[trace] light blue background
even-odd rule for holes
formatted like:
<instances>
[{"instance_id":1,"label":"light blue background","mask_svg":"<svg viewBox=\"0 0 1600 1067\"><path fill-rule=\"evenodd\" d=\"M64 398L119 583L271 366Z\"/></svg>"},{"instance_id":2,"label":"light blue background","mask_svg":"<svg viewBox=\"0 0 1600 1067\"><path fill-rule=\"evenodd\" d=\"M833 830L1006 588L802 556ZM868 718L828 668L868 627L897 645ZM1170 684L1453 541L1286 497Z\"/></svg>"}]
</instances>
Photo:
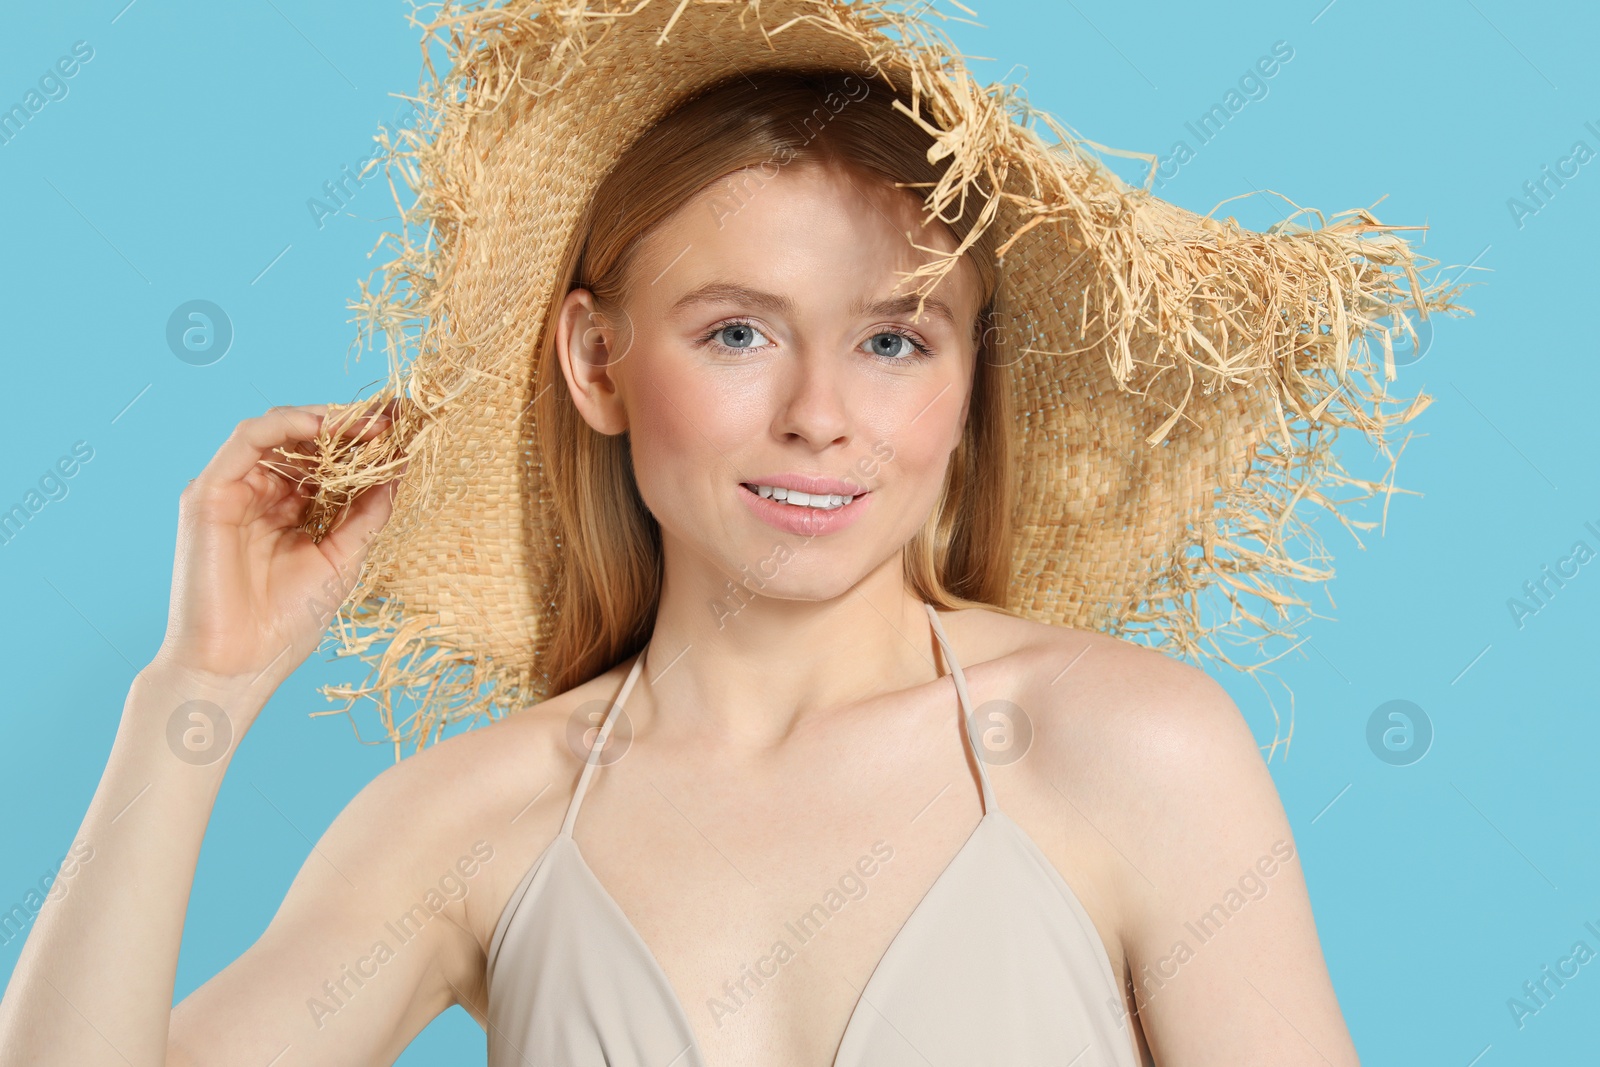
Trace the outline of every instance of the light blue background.
<instances>
[{"instance_id":1,"label":"light blue background","mask_svg":"<svg viewBox=\"0 0 1600 1067\"><path fill-rule=\"evenodd\" d=\"M1295 56L1160 193L1196 212L1255 187L1331 212L1370 205L1385 223L1429 226L1424 251L1447 267L1477 263L1472 319L1439 319L1433 348L1394 387L1436 396L1399 464L1399 493L1363 550L1335 521L1317 524L1341 571L1303 646L1278 665L1296 695L1293 747L1270 763L1299 844L1332 977L1364 1063L1491 1065L1594 1062L1600 964L1590 964L1519 1031L1508 998L1600 926L1600 864L1596 860L1596 642L1600 563L1588 565L1519 629L1506 602L1600 526L1594 439L1597 161L1518 227L1506 202L1581 139L1600 150L1595 47L1600 21L1591 5L1462 0L1131 5L1115 0L986 0L976 26L950 27L989 78L1020 64L1032 101L1105 145L1162 153L1264 53L1286 40ZM0 904L18 900L67 849L104 765L129 682L157 648L165 626L178 494L238 421L274 404L348 400L384 372L372 355L346 369L348 300L379 258L366 255L395 212L386 187L370 182L342 214L317 227L305 202L371 150L371 136L416 86L420 51L403 3L115 1L12 8L0 44L0 107L16 102L75 41L89 41L95 55L0 153L6 417L0 423L0 506L10 507L79 439L95 455L0 555L6 690L0 793L5 819ZM359 677L358 666L314 657L278 693L229 771L201 857L176 982L180 1000L258 937L314 841L353 794L392 759L388 747L357 745L344 718L306 716L325 705L314 686ZM221 304L237 332L226 358L202 368L176 360L163 336L172 309L196 297ZM1430 752L1410 767L1381 763L1365 740L1369 715L1392 698L1418 703L1437 731ZM409 1066L480 1061L482 1032L456 1007L425 1031L399 1061ZM1274 731L1265 692L1247 677L1216 670L1264 742ZM1259 196L1222 209L1257 229L1278 218L1276 202ZM1368 447L1352 437L1343 452L1352 468L1373 471ZM8 973L22 939L0 949Z\"/></svg>"}]
</instances>

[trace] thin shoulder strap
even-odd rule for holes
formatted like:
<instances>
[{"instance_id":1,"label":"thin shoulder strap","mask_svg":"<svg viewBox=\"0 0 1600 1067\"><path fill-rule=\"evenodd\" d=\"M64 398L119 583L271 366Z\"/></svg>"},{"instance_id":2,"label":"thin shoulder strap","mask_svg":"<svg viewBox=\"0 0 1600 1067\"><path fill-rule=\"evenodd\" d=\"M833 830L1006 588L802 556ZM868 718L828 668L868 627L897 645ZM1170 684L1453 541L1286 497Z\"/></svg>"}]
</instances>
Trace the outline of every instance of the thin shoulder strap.
<instances>
[{"instance_id":1,"label":"thin shoulder strap","mask_svg":"<svg viewBox=\"0 0 1600 1067\"><path fill-rule=\"evenodd\" d=\"M984 755L972 732L976 723L963 670L944 631L937 612L931 604L925 604L932 626L933 631L952 676L963 716L963 729L978 769L985 816L998 810L987 772Z\"/></svg>"},{"instance_id":2,"label":"thin shoulder strap","mask_svg":"<svg viewBox=\"0 0 1600 1067\"><path fill-rule=\"evenodd\" d=\"M600 727L571 800L560 832L561 836L571 837L579 809L615 718L615 714L625 703L641 672L648 645L638 655L627 677L613 702L608 709Z\"/></svg>"}]
</instances>

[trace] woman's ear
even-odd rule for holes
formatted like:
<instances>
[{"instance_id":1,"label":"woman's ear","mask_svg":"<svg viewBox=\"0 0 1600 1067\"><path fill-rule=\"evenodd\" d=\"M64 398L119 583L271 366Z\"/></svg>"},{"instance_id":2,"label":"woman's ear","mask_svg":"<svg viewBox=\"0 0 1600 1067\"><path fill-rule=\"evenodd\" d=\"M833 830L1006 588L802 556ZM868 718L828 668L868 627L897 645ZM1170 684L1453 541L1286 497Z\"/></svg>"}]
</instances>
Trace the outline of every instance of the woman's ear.
<instances>
[{"instance_id":1,"label":"woman's ear","mask_svg":"<svg viewBox=\"0 0 1600 1067\"><path fill-rule=\"evenodd\" d=\"M615 370L626 350L618 347L624 335L597 306L592 292L579 288L568 293L563 302L557 322L555 344L562 372L575 405L586 422L600 434L614 435L627 430L627 414L621 398Z\"/></svg>"}]
</instances>

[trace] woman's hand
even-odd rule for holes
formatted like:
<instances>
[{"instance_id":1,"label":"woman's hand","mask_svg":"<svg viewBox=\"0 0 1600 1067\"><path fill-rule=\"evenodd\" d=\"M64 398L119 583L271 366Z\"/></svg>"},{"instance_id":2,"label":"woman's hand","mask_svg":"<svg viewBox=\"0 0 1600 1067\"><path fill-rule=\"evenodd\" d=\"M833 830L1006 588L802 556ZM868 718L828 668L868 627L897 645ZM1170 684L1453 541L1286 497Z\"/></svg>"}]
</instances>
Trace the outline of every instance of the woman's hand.
<instances>
[{"instance_id":1,"label":"woman's hand","mask_svg":"<svg viewBox=\"0 0 1600 1067\"><path fill-rule=\"evenodd\" d=\"M371 539L389 518L398 478L369 488L356 497L342 523L317 543L298 528L308 498L304 488L259 462L278 449L316 438L328 405L274 407L261 416L241 421L205 468L182 492L172 591L166 635L154 663L225 685L260 683L273 691L318 646L323 629L356 582ZM355 439L365 439L390 427L392 406L352 428Z\"/></svg>"}]
</instances>

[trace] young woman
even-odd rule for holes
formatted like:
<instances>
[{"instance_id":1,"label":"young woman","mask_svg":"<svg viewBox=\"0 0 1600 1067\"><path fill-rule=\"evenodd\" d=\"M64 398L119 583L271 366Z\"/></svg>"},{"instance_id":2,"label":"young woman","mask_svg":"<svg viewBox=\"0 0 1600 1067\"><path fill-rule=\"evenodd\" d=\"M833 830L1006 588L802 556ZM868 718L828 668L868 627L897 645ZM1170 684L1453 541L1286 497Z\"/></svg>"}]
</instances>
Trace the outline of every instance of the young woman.
<instances>
[{"instance_id":1,"label":"young woman","mask_svg":"<svg viewBox=\"0 0 1600 1067\"><path fill-rule=\"evenodd\" d=\"M161 651L131 686L108 766L81 830L96 857L38 918L0 1009L0 1064L389 1064L437 1014L459 1003L485 1026L492 1065L1154 1064L1356 1064L1321 952L1291 832L1254 738L1223 690L1202 671L1132 643L1003 611L1006 482L1017 418L1003 405L1004 341L991 328L1006 296L988 235L919 302L902 283L936 256L960 249L981 206L929 223L914 185L938 179L928 139L879 85L817 127L806 121L849 74L773 74L721 82L637 140L595 193L543 332L546 411L560 522L574 554L553 639L563 683L549 699L421 750L365 786L319 840L266 931L239 959L171 1008L179 941L200 842L229 759L273 691L317 644L322 629L303 605L349 589L371 539L390 519L395 482L369 489L320 543L301 532L303 493L261 466L278 449L318 438L326 406L281 407L243 421L183 493L170 622ZM607 659L608 612L643 596L647 644ZM174 759L173 721L228 731L220 759Z\"/></svg>"}]
</instances>

